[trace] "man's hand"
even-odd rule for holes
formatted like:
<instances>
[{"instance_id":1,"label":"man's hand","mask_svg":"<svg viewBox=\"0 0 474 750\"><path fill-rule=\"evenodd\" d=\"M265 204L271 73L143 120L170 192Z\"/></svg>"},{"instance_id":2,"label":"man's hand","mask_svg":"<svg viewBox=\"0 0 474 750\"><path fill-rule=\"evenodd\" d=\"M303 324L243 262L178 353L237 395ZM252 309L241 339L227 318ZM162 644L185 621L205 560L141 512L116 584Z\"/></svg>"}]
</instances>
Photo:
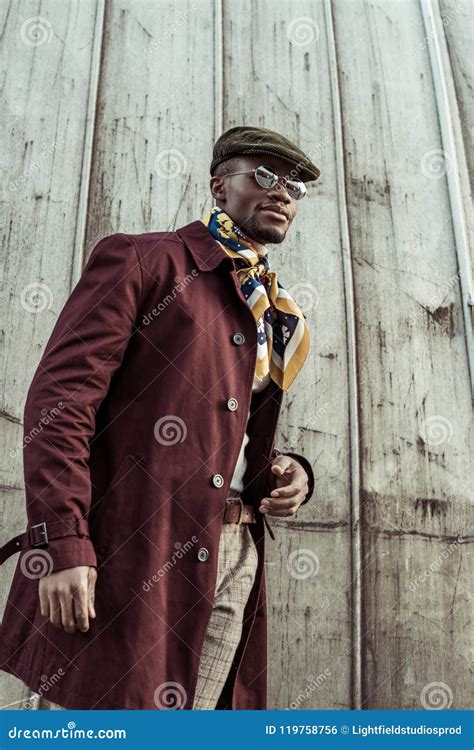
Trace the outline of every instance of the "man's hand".
<instances>
[{"instance_id":1,"label":"man's hand","mask_svg":"<svg viewBox=\"0 0 474 750\"><path fill-rule=\"evenodd\" d=\"M304 500L309 489L308 480L308 476L301 464L290 456L280 455L273 460L271 468L272 473L276 475L275 482L275 489L270 493L270 497L263 498L261 502L259 510L263 513L268 513L273 516L285 517L295 515L299 507Z\"/></svg>"},{"instance_id":2,"label":"man's hand","mask_svg":"<svg viewBox=\"0 0 474 750\"><path fill-rule=\"evenodd\" d=\"M95 587L97 576L96 567L80 566L72 568L65 569L39 579L39 593L41 614L48 617L53 625L59 628L63 627L67 633L74 633L76 628L85 633L89 628L89 617L96 618L94 606Z\"/></svg>"}]
</instances>

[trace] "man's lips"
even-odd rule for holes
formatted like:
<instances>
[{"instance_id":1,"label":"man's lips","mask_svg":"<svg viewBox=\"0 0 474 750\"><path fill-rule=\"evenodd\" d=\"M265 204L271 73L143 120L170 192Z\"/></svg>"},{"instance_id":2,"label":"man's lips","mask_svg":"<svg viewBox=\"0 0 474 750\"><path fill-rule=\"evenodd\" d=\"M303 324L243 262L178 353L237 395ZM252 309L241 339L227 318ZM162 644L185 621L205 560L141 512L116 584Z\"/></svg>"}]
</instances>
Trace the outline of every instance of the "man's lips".
<instances>
[{"instance_id":1,"label":"man's lips","mask_svg":"<svg viewBox=\"0 0 474 750\"><path fill-rule=\"evenodd\" d=\"M260 211L271 213L272 216L283 220L288 221L288 218L286 214L281 211L278 207L274 207L266 206L260 209Z\"/></svg>"}]
</instances>

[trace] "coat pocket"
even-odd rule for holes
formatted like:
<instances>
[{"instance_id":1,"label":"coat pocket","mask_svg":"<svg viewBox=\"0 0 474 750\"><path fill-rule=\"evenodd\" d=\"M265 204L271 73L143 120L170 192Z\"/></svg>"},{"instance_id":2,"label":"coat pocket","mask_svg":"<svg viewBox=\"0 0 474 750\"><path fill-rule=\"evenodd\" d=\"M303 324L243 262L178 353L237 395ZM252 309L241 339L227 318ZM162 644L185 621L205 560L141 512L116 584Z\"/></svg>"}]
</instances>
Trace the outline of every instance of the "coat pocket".
<instances>
[{"instance_id":1,"label":"coat pocket","mask_svg":"<svg viewBox=\"0 0 474 750\"><path fill-rule=\"evenodd\" d=\"M141 463L141 457L134 454L127 454L121 461L110 482L104 494L94 505L89 514L89 527L91 538L98 556L106 554L110 549L126 539L134 531L131 527L134 516L134 511L137 495L138 476L137 472L142 472Z\"/></svg>"}]
</instances>

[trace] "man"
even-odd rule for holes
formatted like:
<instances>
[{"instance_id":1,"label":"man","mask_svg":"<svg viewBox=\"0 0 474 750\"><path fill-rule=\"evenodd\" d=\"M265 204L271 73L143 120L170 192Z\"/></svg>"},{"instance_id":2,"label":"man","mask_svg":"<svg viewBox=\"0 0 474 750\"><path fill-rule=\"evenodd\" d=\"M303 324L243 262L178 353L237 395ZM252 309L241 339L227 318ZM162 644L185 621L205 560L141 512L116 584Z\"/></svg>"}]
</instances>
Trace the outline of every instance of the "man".
<instances>
[{"instance_id":1,"label":"man","mask_svg":"<svg viewBox=\"0 0 474 750\"><path fill-rule=\"evenodd\" d=\"M282 454L273 446L283 392L291 386L308 355L309 335L304 315L269 266L265 244L283 242L306 190L305 183L318 178L319 170L297 146L280 134L262 128L232 127L214 145L210 185L215 206L201 218L173 232L110 235L98 243L58 319L28 391L24 413L24 467L29 529L2 547L0 561L21 550L1 628L0 667L26 683L44 707L84 709L266 709L266 602L264 568L265 529L275 538L266 516L291 517L313 494L314 478L309 461L295 453Z\"/></svg>"}]
</instances>

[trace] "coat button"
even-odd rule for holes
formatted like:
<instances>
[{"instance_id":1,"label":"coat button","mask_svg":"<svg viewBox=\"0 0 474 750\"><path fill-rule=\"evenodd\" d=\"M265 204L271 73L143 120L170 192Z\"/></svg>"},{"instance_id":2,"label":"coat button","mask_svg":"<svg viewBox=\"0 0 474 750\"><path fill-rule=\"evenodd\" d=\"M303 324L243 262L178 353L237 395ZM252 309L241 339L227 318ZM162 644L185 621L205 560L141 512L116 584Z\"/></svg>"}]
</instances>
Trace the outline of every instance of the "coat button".
<instances>
[{"instance_id":1,"label":"coat button","mask_svg":"<svg viewBox=\"0 0 474 750\"><path fill-rule=\"evenodd\" d=\"M213 485L218 488L222 487L224 483L224 479L222 475L218 474L214 474L212 478Z\"/></svg>"},{"instance_id":2,"label":"coat button","mask_svg":"<svg viewBox=\"0 0 474 750\"><path fill-rule=\"evenodd\" d=\"M227 402L227 407L230 411L234 411L237 410L238 406L238 402L237 399L233 398L229 398Z\"/></svg>"},{"instance_id":3,"label":"coat button","mask_svg":"<svg viewBox=\"0 0 474 750\"><path fill-rule=\"evenodd\" d=\"M206 561L209 557L209 552L207 548L202 547L198 550L197 555L199 561Z\"/></svg>"},{"instance_id":4,"label":"coat button","mask_svg":"<svg viewBox=\"0 0 474 750\"><path fill-rule=\"evenodd\" d=\"M239 345L243 344L245 340L245 336L241 333L240 332L236 332L235 334L234 332L232 339L234 343L234 344Z\"/></svg>"}]
</instances>

